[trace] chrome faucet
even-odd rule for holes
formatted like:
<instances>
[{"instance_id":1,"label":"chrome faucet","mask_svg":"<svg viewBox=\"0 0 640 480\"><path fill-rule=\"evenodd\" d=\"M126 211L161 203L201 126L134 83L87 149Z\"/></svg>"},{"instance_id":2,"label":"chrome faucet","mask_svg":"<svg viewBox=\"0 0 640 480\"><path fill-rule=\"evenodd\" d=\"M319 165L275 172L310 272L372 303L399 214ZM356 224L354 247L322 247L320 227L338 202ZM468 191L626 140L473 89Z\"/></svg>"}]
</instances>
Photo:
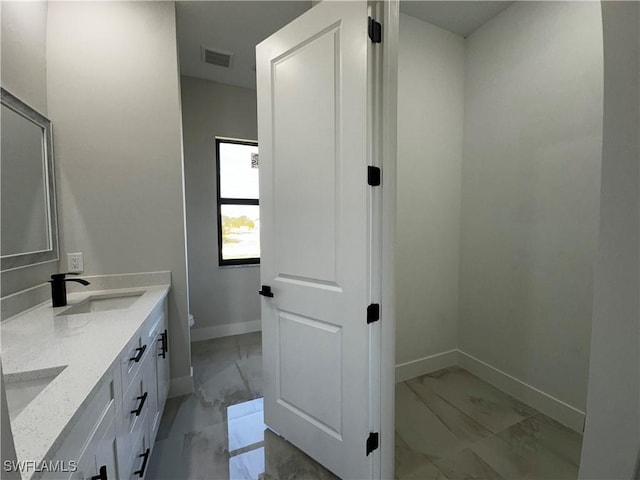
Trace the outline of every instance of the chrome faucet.
<instances>
[{"instance_id":1,"label":"chrome faucet","mask_svg":"<svg viewBox=\"0 0 640 480\"><path fill-rule=\"evenodd\" d=\"M66 281L73 281L86 286L90 285L90 282L79 278L64 278L70 273L60 273L51 275L51 280L48 281L51 285L52 301L53 307L67 306Z\"/></svg>"}]
</instances>

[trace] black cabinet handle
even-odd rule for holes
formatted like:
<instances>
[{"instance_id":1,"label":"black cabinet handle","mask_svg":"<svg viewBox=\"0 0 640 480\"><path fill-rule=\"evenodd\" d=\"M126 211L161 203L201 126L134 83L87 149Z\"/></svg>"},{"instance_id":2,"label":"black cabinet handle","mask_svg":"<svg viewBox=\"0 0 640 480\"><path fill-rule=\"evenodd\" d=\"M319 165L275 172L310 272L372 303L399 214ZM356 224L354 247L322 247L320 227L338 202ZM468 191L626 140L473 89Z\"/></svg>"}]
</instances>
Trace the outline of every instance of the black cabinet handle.
<instances>
[{"instance_id":1,"label":"black cabinet handle","mask_svg":"<svg viewBox=\"0 0 640 480\"><path fill-rule=\"evenodd\" d=\"M160 357L165 358L166 354L165 345L165 334L164 332L160 334L160 338L158 341L162 342L160 347L161 351L158 355Z\"/></svg>"},{"instance_id":2,"label":"black cabinet handle","mask_svg":"<svg viewBox=\"0 0 640 480\"><path fill-rule=\"evenodd\" d=\"M164 352L168 352L168 333L167 329L165 329L163 334L164 348Z\"/></svg>"},{"instance_id":3,"label":"black cabinet handle","mask_svg":"<svg viewBox=\"0 0 640 480\"><path fill-rule=\"evenodd\" d=\"M136 473L141 479L144 475L144 474L147 464L150 451L148 447L145 452L143 454L139 455L140 458L144 458L142 465L140 469L134 472L134 476Z\"/></svg>"},{"instance_id":4,"label":"black cabinet handle","mask_svg":"<svg viewBox=\"0 0 640 480\"><path fill-rule=\"evenodd\" d=\"M141 347L136 348L137 354L133 357L130 358L131 361L136 362L136 363L140 361L146 349L146 344Z\"/></svg>"},{"instance_id":5,"label":"black cabinet handle","mask_svg":"<svg viewBox=\"0 0 640 480\"><path fill-rule=\"evenodd\" d=\"M268 297L274 297L274 294L273 294L270 286L264 285L263 285L261 289L258 293L263 296Z\"/></svg>"},{"instance_id":6,"label":"black cabinet handle","mask_svg":"<svg viewBox=\"0 0 640 480\"><path fill-rule=\"evenodd\" d=\"M161 353L157 355L161 357L166 359L166 352L168 352L168 344L167 333L167 329L165 329L163 333L160 333L161 337L159 340L161 343Z\"/></svg>"},{"instance_id":7,"label":"black cabinet handle","mask_svg":"<svg viewBox=\"0 0 640 480\"><path fill-rule=\"evenodd\" d=\"M146 392L141 396L136 397L137 399L141 401L137 409L131 411L131 413L137 415L135 416L140 416L143 407L148 395L148 392Z\"/></svg>"},{"instance_id":8,"label":"black cabinet handle","mask_svg":"<svg viewBox=\"0 0 640 480\"><path fill-rule=\"evenodd\" d=\"M95 476L92 476L90 480L107 480L107 470L106 465L104 465L99 468L99 474Z\"/></svg>"}]
</instances>

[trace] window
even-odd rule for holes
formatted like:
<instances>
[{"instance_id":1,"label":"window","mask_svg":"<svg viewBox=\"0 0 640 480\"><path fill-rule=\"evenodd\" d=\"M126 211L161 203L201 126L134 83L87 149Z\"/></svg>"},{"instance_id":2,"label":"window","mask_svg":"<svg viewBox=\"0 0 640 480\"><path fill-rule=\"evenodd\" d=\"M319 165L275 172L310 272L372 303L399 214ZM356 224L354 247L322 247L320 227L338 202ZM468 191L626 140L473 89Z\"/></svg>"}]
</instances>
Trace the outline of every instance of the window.
<instances>
[{"instance_id":1,"label":"window","mask_svg":"<svg viewBox=\"0 0 640 480\"><path fill-rule=\"evenodd\" d=\"M258 158L258 142L230 139L216 138L218 241L219 266L260 264L260 238Z\"/></svg>"}]
</instances>

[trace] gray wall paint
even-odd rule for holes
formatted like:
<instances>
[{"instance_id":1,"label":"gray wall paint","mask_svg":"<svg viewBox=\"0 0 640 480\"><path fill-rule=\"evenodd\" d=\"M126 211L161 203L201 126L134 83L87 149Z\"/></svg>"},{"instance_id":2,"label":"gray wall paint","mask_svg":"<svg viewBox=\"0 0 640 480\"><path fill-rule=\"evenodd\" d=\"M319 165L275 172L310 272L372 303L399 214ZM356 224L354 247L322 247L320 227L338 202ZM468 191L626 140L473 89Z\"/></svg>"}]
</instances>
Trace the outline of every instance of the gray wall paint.
<instances>
[{"instance_id":1,"label":"gray wall paint","mask_svg":"<svg viewBox=\"0 0 640 480\"><path fill-rule=\"evenodd\" d=\"M46 74L46 43L48 2L4 2L0 3L1 21L1 85L6 89L43 115L48 117ZM1 297L42 283L49 279L50 275L58 271L58 261L1 273Z\"/></svg>"},{"instance_id":2,"label":"gray wall paint","mask_svg":"<svg viewBox=\"0 0 640 480\"><path fill-rule=\"evenodd\" d=\"M460 349L580 410L585 410L598 219L602 133L602 45L600 5L593 2L517 2L468 37L465 91L464 155L463 162L459 340Z\"/></svg>"},{"instance_id":3,"label":"gray wall paint","mask_svg":"<svg viewBox=\"0 0 640 480\"><path fill-rule=\"evenodd\" d=\"M636 2L603 2L602 7L604 30L604 140L603 150L600 229L596 279L586 426L579 477L586 479L631 479L640 448L640 364L639 293L640 237L639 233L640 165L640 4Z\"/></svg>"},{"instance_id":4,"label":"gray wall paint","mask_svg":"<svg viewBox=\"0 0 640 480\"><path fill-rule=\"evenodd\" d=\"M6 89L43 115L47 115L46 56L46 46L48 2L41 1L25 2L2 2L1 7L1 42L2 50L1 65L2 69L1 76L2 87Z\"/></svg>"},{"instance_id":5,"label":"gray wall paint","mask_svg":"<svg viewBox=\"0 0 640 480\"><path fill-rule=\"evenodd\" d=\"M464 38L409 16L400 14L398 114L396 273L397 290L396 363L404 363L456 348L457 340L460 208L460 187L462 152L464 81Z\"/></svg>"},{"instance_id":6,"label":"gray wall paint","mask_svg":"<svg viewBox=\"0 0 640 480\"><path fill-rule=\"evenodd\" d=\"M260 300L256 293L259 288L259 266L219 268L218 263L215 169L215 136L257 140L257 115L256 92L252 90L189 77L181 76L185 163L185 174L191 311L195 318L194 337L198 329L206 338L208 329L222 325L260 320Z\"/></svg>"},{"instance_id":7,"label":"gray wall paint","mask_svg":"<svg viewBox=\"0 0 640 480\"><path fill-rule=\"evenodd\" d=\"M172 378L190 375L190 341L188 323L188 298L185 245L179 80L175 25L175 7L173 2L51 2L49 6L48 42L48 80L49 112L53 122L57 162L62 252L84 252L85 274L90 275L171 270L172 288L169 298L169 320Z\"/></svg>"}]
</instances>

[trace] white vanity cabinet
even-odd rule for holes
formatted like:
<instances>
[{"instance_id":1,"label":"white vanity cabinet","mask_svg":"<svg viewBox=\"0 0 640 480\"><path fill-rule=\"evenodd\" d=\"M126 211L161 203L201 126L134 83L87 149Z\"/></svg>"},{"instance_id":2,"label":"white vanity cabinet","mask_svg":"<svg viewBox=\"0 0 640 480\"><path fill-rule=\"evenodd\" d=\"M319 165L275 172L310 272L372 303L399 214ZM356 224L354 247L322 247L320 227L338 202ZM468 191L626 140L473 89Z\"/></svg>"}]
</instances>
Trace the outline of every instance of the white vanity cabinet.
<instances>
[{"instance_id":1,"label":"white vanity cabinet","mask_svg":"<svg viewBox=\"0 0 640 480\"><path fill-rule=\"evenodd\" d=\"M143 361L142 370L142 384L149 392L145 423L138 434L132 437L132 464L123 469L121 478L129 480L139 479L144 477L153 446L156 437L169 388L169 366L167 316L167 306L165 301L160 312L151 315L149 321L145 323L143 335L147 344L151 346Z\"/></svg>"},{"instance_id":2,"label":"white vanity cabinet","mask_svg":"<svg viewBox=\"0 0 640 480\"><path fill-rule=\"evenodd\" d=\"M96 474L89 477L95 480L107 478L109 478L109 472L117 473L117 447L116 440L115 419L112 419L105 430L104 434L100 439L97 445L95 456L96 466Z\"/></svg>"},{"instance_id":3,"label":"white vanity cabinet","mask_svg":"<svg viewBox=\"0 0 640 480\"><path fill-rule=\"evenodd\" d=\"M87 479L98 480L116 478L117 472L117 460L116 443L115 426L112 418L105 418L98 427L90 443L79 459L77 465L77 470L71 473L70 479Z\"/></svg>"},{"instance_id":4,"label":"white vanity cabinet","mask_svg":"<svg viewBox=\"0 0 640 480\"><path fill-rule=\"evenodd\" d=\"M115 361L90 398L79 417L54 456L54 460L60 460L67 466L71 460L77 463L77 470L62 474L58 473L42 474L43 478L62 478L92 480L138 480L144 478L159 425L168 392L169 382L169 365L167 331L167 303L166 298L155 306Z\"/></svg>"},{"instance_id":5,"label":"white vanity cabinet","mask_svg":"<svg viewBox=\"0 0 640 480\"><path fill-rule=\"evenodd\" d=\"M103 478L117 478L117 466L116 433L114 419L115 411L121 397L121 385L119 369L113 366L97 386L94 393L87 401L83 409L83 413L68 433L53 458L53 462L59 462L65 471L55 472L43 472L42 478L92 479L97 480ZM75 470L71 461L78 465ZM101 467L103 473L101 477Z\"/></svg>"},{"instance_id":6,"label":"white vanity cabinet","mask_svg":"<svg viewBox=\"0 0 640 480\"><path fill-rule=\"evenodd\" d=\"M121 357L123 401L121 411L115 413L118 424L118 450L120 479L139 479L144 477L164 406L168 390L164 384L159 388L157 371L158 361L165 350L167 318L167 304L166 300L154 309ZM161 362L164 368L168 369L168 363Z\"/></svg>"},{"instance_id":7,"label":"white vanity cabinet","mask_svg":"<svg viewBox=\"0 0 640 480\"><path fill-rule=\"evenodd\" d=\"M112 415L104 417L98 425L94 434L84 453L78 461L78 468L71 476L72 479L79 479L102 480L117 478L117 455L116 442L115 423Z\"/></svg>"},{"instance_id":8,"label":"white vanity cabinet","mask_svg":"<svg viewBox=\"0 0 640 480\"><path fill-rule=\"evenodd\" d=\"M149 364L145 371L148 376L148 383L153 385L152 390L156 393L150 405L149 432L149 438L154 440L157 433L168 393L169 385L169 353L166 302L164 306L163 314L153 321L148 336L151 340L151 344L155 346L153 357L149 359Z\"/></svg>"},{"instance_id":9,"label":"white vanity cabinet","mask_svg":"<svg viewBox=\"0 0 640 480\"><path fill-rule=\"evenodd\" d=\"M150 439L148 430L142 430L134 442L132 450L133 456L133 461L129 469L120 477L124 480L137 480L144 477L146 473L152 449L152 442Z\"/></svg>"}]
</instances>

